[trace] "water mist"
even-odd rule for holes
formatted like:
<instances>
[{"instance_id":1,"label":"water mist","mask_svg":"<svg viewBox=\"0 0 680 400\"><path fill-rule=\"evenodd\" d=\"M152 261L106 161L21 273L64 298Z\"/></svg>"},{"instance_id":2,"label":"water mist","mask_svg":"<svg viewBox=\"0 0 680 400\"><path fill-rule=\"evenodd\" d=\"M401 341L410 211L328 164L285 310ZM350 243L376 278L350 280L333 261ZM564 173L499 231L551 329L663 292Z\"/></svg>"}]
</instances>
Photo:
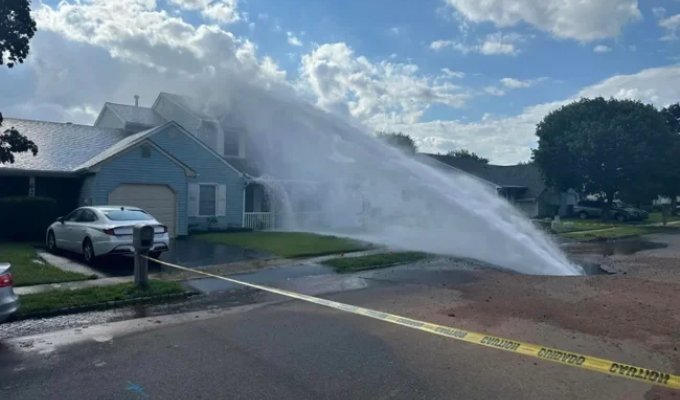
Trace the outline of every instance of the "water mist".
<instances>
[{"instance_id":1,"label":"water mist","mask_svg":"<svg viewBox=\"0 0 680 400\"><path fill-rule=\"evenodd\" d=\"M203 93L201 97L206 100L197 106L207 113L218 116L225 130L245 132L247 158L260 170L258 180L278 192L279 203L284 196L287 220L284 227L352 237L401 249L472 258L527 274L571 275L583 273L581 269L569 262L558 246L542 233L523 215L510 204L485 185L465 174L434 167L384 144L350 120L327 113L291 95L289 91L231 83L219 91L212 87L210 96ZM295 211L301 202L322 217L297 222Z\"/></svg>"}]
</instances>

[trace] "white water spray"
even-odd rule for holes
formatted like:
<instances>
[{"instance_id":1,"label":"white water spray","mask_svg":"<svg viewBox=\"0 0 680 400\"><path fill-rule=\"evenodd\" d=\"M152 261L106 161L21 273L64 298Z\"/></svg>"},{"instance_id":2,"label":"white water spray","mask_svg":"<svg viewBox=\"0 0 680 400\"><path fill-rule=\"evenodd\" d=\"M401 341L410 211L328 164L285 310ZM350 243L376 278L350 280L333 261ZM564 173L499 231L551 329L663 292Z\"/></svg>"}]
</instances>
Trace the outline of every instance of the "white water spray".
<instances>
[{"instance_id":1,"label":"white water spray","mask_svg":"<svg viewBox=\"0 0 680 400\"><path fill-rule=\"evenodd\" d=\"M247 155L267 178L260 180L283 199L289 214L296 215L298 203L312 204L323 216L314 224L305 223L306 230L349 236L393 247L475 259L528 274L573 275L582 273L580 268L570 263L558 247L515 208L484 185L466 175L436 169L385 145L361 128L344 119L325 113L285 92L230 83L228 87L203 107L210 114L223 116L221 123L233 126L235 117L247 133ZM315 182L316 190L305 189L304 196L295 195L301 185L286 182ZM296 227L292 221L288 228ZM282 197L282 186L286 194Z\"/></svg>"}]
</instances>

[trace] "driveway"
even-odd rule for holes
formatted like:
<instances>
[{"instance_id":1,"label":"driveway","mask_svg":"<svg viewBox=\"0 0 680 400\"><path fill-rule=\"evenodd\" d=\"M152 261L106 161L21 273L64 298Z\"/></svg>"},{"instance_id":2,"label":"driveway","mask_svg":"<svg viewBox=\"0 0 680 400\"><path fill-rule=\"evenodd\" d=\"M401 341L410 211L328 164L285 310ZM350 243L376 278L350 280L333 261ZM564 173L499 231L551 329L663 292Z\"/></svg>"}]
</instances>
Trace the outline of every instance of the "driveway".
<instances>
[{"instance_id":1,"label":"driveway","mask_svg":"<svg viewBox=\"0 0 680 400\"><path fill-rule=\"evenodd\" d=\"M189 237L171 240L170 250L161 255L162 260L169 262L197 268L224 264L242 261L250 261L260 259L266 259L276 257L271 254L248 250L235 246L207 242ZM107 256L97 259L92 267L83 264L82 257L74 253L66 252L60 252L58 256L48 255L50 263L62 269L80 272L90 271L100 276L128 276L134 274L134 262L131 256ZM150 272L161 272L161 267L152 263L149 267Z\"/></svg>"}]
</instances>

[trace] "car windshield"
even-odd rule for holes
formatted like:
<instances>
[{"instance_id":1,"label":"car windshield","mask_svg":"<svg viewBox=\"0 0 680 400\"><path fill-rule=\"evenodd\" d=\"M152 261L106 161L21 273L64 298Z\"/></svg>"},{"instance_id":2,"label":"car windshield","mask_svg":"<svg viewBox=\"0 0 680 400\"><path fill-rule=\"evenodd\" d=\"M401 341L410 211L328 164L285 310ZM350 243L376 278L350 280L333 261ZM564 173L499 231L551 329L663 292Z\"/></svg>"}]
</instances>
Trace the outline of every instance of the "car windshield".
<instances>
[{"instance_id":1,"label":"car windshield","mask_svg":"<svg viewBox=\"0 0 680 400\"><path fill-rule=\"evenodd\" d=\"M137 209L126 209L122 210L118 209L112 209L110 210L104 210L102 211L107 218L112 221L122 221L145 220L150 220L154 218L144 211Z\"/></svg>"}]
</instances>

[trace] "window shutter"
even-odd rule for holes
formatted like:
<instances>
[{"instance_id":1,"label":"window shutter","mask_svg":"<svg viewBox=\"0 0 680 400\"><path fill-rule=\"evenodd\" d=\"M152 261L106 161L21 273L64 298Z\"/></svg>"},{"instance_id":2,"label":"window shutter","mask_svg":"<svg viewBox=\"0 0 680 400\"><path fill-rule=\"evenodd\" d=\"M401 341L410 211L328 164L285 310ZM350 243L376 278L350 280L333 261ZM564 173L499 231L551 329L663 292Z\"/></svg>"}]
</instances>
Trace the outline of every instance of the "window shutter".
<instances>
[{"instance_id":1,"label":"window shutter","mask_svg":"<svg viewBox=\"0 0 680 400\"><path fill-rule=\"evenodd\" d=\"M226 185L222 184L218 185L217 184L216 205L216 216L226 216Z\"/></svg>"},{"instance_id":2,"label":"window shutter","mask_svg":"<svg viewBox=\"0 0 680 400\"><path fill-rule=\"evenodd\" d=\"M196 183L188 183L188 216L193 217L198 216L199 212L199 185Z\"/></svg>"}]
</instances>

